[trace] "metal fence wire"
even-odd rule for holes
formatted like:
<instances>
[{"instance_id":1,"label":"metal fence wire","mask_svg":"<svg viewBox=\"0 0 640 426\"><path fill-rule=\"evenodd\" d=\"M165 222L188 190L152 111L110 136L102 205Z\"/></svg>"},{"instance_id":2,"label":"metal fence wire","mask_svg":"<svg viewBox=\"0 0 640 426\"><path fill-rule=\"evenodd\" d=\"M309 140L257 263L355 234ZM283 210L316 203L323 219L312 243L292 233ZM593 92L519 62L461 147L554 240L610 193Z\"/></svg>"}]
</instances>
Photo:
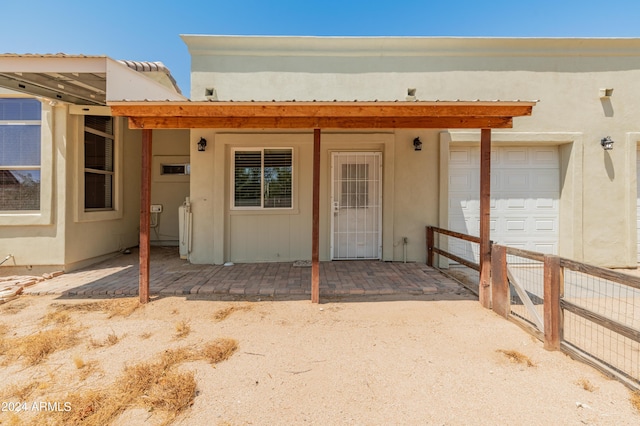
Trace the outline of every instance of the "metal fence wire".
<instances>
[{"instance_id":1,"label":"metal fence wire","mask_svg":"<svg viewBox=\"0 0 640 426\"><path fill-rule=\"evenodd\" d=\"M597 359L627 377L640 382L640 342L624 335L624 327L640 332L640 290L623 284L576 271L564 267L564 295L563 300L600 317L606 322L610 321L622 325L622 328L615 326L607 327L564 308L564 319L563 340L567 343ZM622 329L622 333L615 331Z\"/></svg>"},{"instance_id":2,"label":"metal fence wire","mask_svg":"<svg viewBox=\"0 0 640 426\"><path fill-rule=\"evenodd\" d=\"M507 254L507 268L510 284L510 294L511 314L525 321L530 325L543 332L544 300L544 263L533 259L511 254Z\"/></svg>"}]
</instances>

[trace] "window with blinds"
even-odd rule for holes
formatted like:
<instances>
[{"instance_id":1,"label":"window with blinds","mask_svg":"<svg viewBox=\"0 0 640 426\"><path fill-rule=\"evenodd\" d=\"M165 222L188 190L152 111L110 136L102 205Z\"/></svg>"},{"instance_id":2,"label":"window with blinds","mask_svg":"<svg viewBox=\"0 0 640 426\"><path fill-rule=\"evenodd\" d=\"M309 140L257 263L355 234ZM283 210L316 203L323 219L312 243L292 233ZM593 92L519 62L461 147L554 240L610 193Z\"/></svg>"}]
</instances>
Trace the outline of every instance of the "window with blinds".
<instances>
[{"instance_id":1,"label":"window with blinds","mask_svg":"<svg viewBox=\"0 0 640 426\"><path fill-rule=\"evenodd\" d=\"M257 209L292 208L292 148L278 148L276 149L239 149L234 151L233 180L233 208Z\"/></svg>"},{"instance_id":2,"label":"window with blinds","mask_svg":"<svg viewBox=\"0 0 640 426\"><path fill-rule=\"evenodd\" d=\"M41 183L41 104L38 100L23 98L1 98L0 103L0 211L27 211L40 209Z\"/></svg>"},{"instance_id":3,"label":"window with blinds","mask_svg":"<svg viewBox=\"0 0 640 426\"><path fill-rule=\"evenodd\" d=\"M106 116L85 116L84 139L84 150L85 210L108 210L113 209L114 152L113 118Z\"/></svg>"}]
</instances>

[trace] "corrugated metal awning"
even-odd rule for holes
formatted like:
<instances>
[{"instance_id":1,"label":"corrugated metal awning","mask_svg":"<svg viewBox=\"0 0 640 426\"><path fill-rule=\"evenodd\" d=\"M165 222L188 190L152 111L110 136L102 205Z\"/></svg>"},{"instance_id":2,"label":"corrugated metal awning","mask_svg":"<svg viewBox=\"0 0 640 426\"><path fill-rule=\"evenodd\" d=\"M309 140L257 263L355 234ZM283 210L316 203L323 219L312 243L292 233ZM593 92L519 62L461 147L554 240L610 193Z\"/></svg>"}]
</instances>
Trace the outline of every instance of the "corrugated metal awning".
<instances>
[{"instance_id":1,"label":"corrugated metal awning","mask_svg":"<svg viewBox=\"0 0 640 426\"><path fill-rule=\"evenodd\" d=\"M79 105L106 105L112 91L114 98L121 98L123 93L131 93L132 97L142 98L139 93L141 87L145 98L185 100L168 69L160 63L153 63L129 61L115 61L105 56L71 55L62 53L52 54L9 54L0 54L0 87L49 99ZM135 69L136 73L133 77L122 78ZM130 89L122 86L129 85Z\"/></svg>"}]
</instances>

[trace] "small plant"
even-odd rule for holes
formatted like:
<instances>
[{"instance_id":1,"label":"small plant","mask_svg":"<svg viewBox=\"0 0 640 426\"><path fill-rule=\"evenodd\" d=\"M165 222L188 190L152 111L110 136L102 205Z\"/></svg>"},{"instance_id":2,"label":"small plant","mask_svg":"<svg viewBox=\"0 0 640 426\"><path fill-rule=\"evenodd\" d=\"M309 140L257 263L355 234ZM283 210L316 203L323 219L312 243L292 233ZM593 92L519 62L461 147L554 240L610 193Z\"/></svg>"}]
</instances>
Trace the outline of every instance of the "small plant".
<instances>
[{"instance_id":1,"label":"small plant","mask_svg":"<svg viewBox=\"0 0 640 426\"><path fill-rule=\"evenodd\" d=\"M178 338L183 338L187 336L190 332L191 330L189 321L183 320L179 322L175 325L176 333L175 337Z\"/></svg>"},{"instance_id":2,"label":"small plant","mask_svg":"<svg viewBox=\"0 0 640 426\"><path fill-rule=\"evenodd\" d=\"M152 333L150 332L145 332L143 333L139 336L140 338L145 340L150 338L152 335Z\"/></svg>"}]
</instances>

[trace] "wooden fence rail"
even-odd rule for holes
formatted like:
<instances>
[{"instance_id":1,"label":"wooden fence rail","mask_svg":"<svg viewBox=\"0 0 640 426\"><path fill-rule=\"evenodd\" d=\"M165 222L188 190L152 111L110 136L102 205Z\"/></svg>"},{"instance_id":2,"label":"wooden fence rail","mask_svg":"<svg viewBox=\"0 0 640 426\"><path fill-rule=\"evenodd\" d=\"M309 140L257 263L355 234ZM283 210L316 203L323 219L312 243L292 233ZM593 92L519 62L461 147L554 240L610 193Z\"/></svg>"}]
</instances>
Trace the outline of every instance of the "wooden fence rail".
<instances>
[{"instance_id":1,"label":"wooden fence rail","mask_svg":"<svg viewBox=\"0 0 640 426\"><path fill-rule=\"evenodd\" d=\"M451 236L462 240L479 244L481 238L437 227L427 226L426 229L427 253L427 265L433 267L434 265L434 254L439 254L477 271L480 271L480 264L468 260L449 252L439 248L435 244L435 233Z\"/></svg>"},{"instance_id":2,"label":"wooden fence rail","mask_svg":"<svg viewBox=\"0 0 640 426\"><path fill-rule=\"evenodd\" d=\"M564 280L565 270L575 271L639 290L640 278L553 255L547 255L493 244L492 249L492 309L504 318L515 319L511 315L511 298L507 256L511 255L540 262L544 264L544 294L543 299L544 321L543 330L533 329L529 323L524 328L542 339L546 350L561 350L597 368L606 374L619 380L634 389L640 388L640 380L632 377L574 346L564 340L564 312L569 312L640 344L640 330L634 328L570 302L564 299Z\"/></svg>"},{"instance_id":3,"label":"wooden fence rail","mask_svg":"<svg viewBox=\"0 0 640 426\"><path fill-rule=\"evenodd\" d=\"M591 277L605 280L640 291L640 278L615 271L556 256L494 244L491 244L491 308L498 314L519 324L526 330L542 340L546 349L563 351L571 356L600 370L607 375L617 379L634 390L640 389L640 378L632 375L613 366L591 354L584 348L579 348L564 339L565 323L565 311L635 342L640 343L640 330L612 318L577 305L565 299L565 271L574 271ZM515 282L516 278L509 268L508 256L513 256L537 262L543 267L543 318L539 317L535 304L539 306L539 297L530 293L521 283ZM434 268L434 255L438 254L480 272L480 265L437 247L436 234L445 235L473 243L480 244L480 238L437 227L426 226L427 264ZM524 320L511 310L511 288L515 289L531 319ZM532 303L531 298L537 298L538 302Z\"/></svg>"}]
</instances>

